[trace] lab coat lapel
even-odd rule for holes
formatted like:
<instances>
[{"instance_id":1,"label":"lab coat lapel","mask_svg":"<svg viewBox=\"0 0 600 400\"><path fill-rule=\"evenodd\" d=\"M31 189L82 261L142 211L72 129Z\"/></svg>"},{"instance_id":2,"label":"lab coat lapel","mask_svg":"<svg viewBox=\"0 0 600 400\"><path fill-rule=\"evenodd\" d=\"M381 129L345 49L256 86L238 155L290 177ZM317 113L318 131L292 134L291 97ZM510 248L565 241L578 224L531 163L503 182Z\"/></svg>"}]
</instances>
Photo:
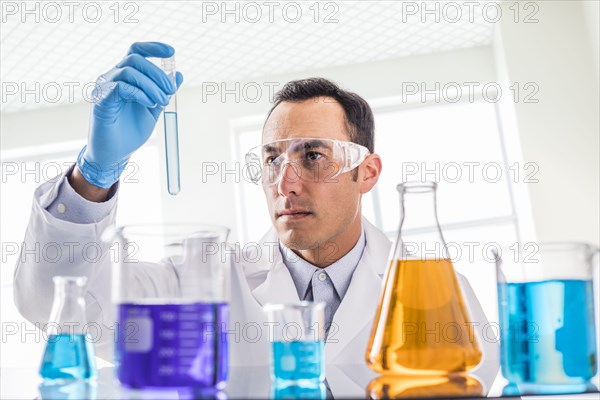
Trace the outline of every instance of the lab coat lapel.
<instances>
[{"instance_id":1,"label":"lab coat lapel","mask_svg":"<svg viewBox=\"0 0 600 400\"><path fill-rule=\"evenodd\" d=\"M337 327L330 329L330 336L336 328L336 333L329 337L326 346L326 359L328 363L335 362L335 358L348 347L353 338L361 332L373 320L380 294L382 281L381 276L386 268L390 247L390 241L386 236L366 220L363 219L367 243L360 261L355 270L349 287L332 321ZM366 348L359 349L348 349L360 355L361 361Z\"/></svg>"},{"instance_id":2,"label":"lab coat lapel","mask_svg":"<svg viewBox=\"0 0 600 400\"><path fill-rule=\"evenodd\" d=\"M264 281L251 291L254 297L262 306L268 303L298 303L300 300L298 296L297 291L291 276L286 266L284 265L281 253L278 247L273 247L273 243L277 242L277 237L272 229L266 236L265 240L272 244L269 253L272 257L269 270ZM267 252L263 252L265 255Z\"/></svg>"},{"instance_id":3,"label":"lab coat lapel","mask_svg":"<svg viewBox=\"0 0 600 400\"><path fill-rule=\"evenodd\" d=\"M367 243L365 249L353 275L350 285L332 321L338 328L337 333L330 337L326 345L326 363L332 363L344 351L351 351L363 360L366 343L359 349L348 348L352 340L363 330L368 328L374 316L381 289L381 278L385 270L390 249L390 241L383 233L363 218L363 223ZM300 301L290 273L285 266L279 249L273 245L278 239L275 231L272 229L262 240L263 255L272 254L272 259L261 259L260 263L246 264L245 271L246 279L253 276L262 277L266 273L264 280L251 290L253 296L260 305L271 303L296 303Z\"/></svg>"}]
</instances>

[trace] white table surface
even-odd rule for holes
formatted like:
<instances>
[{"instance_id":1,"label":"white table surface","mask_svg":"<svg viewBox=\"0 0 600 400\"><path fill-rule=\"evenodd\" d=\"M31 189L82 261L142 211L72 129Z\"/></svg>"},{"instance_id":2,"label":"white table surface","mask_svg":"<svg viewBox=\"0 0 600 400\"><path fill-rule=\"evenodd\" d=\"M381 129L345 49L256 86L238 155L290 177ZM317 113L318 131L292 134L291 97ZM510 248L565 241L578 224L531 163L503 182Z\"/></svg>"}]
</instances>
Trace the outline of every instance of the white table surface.
<instances>
[{"instance_id":1,"label":"white table surface","mask_svg":"<svg viewBox=\"0 0 600 400\"><path fill-rule=\"evenodd\" d=\"M182 397L176 390L152 391L129 390L121 386L114 376L114 367L104 367L99 370L98 376L93 384L81 382L67 386L59 386L52 388L39 388L43 381L35 368L6 368L0 369L0 399L83 398L112 399L177 399ZM223 398L268 398L272 397L269 369L265 367L232 367ZM341 398L366 398L365 389L369 381L377 375L365 366L333 366L327 365L327 382L334 397ZM486 398L501 398L502 390L507 382L499 373L494 377L484 378L478 377L486 391ZM545 399L560 400L588 399L600 400L600 393L577 394L542 396L524 396L523 399L540 400ZM597 375L591 382L600 388L599 377Z\"/></svg>"}]
</instances>

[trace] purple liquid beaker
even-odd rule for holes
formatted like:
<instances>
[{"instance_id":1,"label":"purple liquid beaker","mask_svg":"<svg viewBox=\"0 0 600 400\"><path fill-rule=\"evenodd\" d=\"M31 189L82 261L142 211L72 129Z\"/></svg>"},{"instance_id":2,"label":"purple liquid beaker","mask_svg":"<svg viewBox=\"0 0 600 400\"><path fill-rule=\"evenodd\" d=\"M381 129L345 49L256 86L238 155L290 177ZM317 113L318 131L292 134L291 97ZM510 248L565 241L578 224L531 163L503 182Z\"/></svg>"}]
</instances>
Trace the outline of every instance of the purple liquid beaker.
<instances>
[{"instance_id":1,"label":"purple liquid beaker","mask_svg":"<svg viewBox=\"0 0 600 400\"><path fill-rule=\"evenodd\" d=\"M227 330L229 310L228 301L228 266L221 254L228 230L222 227L179 224L175 225L143 225L120 228L116 235L121 252L115 265L113 293L117 304L117 322L115 354L117 377L122 384L130 388L213 388L219 390L225 387L228 371L228 349Z\"/></svg>"}]
</instances>

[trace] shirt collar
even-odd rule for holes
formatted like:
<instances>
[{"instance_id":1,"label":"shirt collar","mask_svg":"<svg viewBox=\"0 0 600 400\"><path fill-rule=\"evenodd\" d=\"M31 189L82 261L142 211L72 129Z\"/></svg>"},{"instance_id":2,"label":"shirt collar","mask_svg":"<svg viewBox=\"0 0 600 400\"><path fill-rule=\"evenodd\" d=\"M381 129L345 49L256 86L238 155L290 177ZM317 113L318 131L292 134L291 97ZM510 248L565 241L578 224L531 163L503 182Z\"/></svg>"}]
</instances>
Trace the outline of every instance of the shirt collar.
<instances>
[{"instance_id":1,"label":"shirt collar","mask_svg":"<svg viewBox=\"0 0 600 400\"><path fill-rule=\"evenodd\" d=\"M361 258L366 245L365 231L361 225L361 234L355 246L345 255L340 259L322 270L327 273L331 280L338 295L342 300L350 284L353 273ZM304 260L291 250L279 241L280 251L285 265L289 271L298 293L299 299L304 300L310 288L311 281L313 275L319 268Z\"/></svg>"}]
</instances>

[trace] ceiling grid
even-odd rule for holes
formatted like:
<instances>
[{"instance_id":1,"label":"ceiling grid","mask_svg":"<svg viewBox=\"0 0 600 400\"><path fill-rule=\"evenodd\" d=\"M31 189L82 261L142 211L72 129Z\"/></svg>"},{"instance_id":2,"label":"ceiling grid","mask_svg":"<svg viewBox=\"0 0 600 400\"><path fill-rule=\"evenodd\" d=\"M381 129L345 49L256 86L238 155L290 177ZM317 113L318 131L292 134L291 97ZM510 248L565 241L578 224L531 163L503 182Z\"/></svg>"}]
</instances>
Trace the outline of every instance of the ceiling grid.
<instances>
[{"instance_id":1,"label":"ceiling grid","mask_svg":"<svg viewBox=\"0 0 600 400\"><path fill-rule=\"evenodd\" d=\"M65 93L57 103L24 101L19 96L6 96L1 105L0 112L11 112L59 104L70 100L65 83L77 82L82 87L113 66L122 58L131 43L137 41L163 41L177 48L177 67L184 73L187 87L209 82L249 80L266 76L434 53L487 45L491 43L494 24L484 20L481 13L474 12L475 19L469 22L466 10L461 20L455 23L430 21L422 22L416 15L408 22L402 17L402 2L386 1L356 1L320 2L318 19L315 23L315 2L296 2L302 10L299 22L290 22L296 13L291 9L285 19L282 10L284 3L275 8L270 22L268 8L263 5L259 22L250 21L257 15L241 12L237 24L235 14L202 14L203 6L200 1L136 1L137 9L126 8L127 2L120 2L119 22L115 22L114 2L100 2L103 18L94 23L82 19L82 6L75 7L72 21L65 15L57 22L23 20L20 16L5 19L0 34L1 61L0 78L3 83L15 84L29 88L37 84L43 86L50 83L62 87ZM84 90L75 90L76 102L83 99ZM138 22L124 24L123 19L129 15ZM324 23L327 16L337 19L336 23ZM219 7L224 2L212 2L211 7ZM237 2L239 10L243 10L245 2ZM263 2L251 2L260 7ZM228 10L235 9L231 2ZM48 19L56 16L49 12Z\"/></svg>"}]
</instances>

